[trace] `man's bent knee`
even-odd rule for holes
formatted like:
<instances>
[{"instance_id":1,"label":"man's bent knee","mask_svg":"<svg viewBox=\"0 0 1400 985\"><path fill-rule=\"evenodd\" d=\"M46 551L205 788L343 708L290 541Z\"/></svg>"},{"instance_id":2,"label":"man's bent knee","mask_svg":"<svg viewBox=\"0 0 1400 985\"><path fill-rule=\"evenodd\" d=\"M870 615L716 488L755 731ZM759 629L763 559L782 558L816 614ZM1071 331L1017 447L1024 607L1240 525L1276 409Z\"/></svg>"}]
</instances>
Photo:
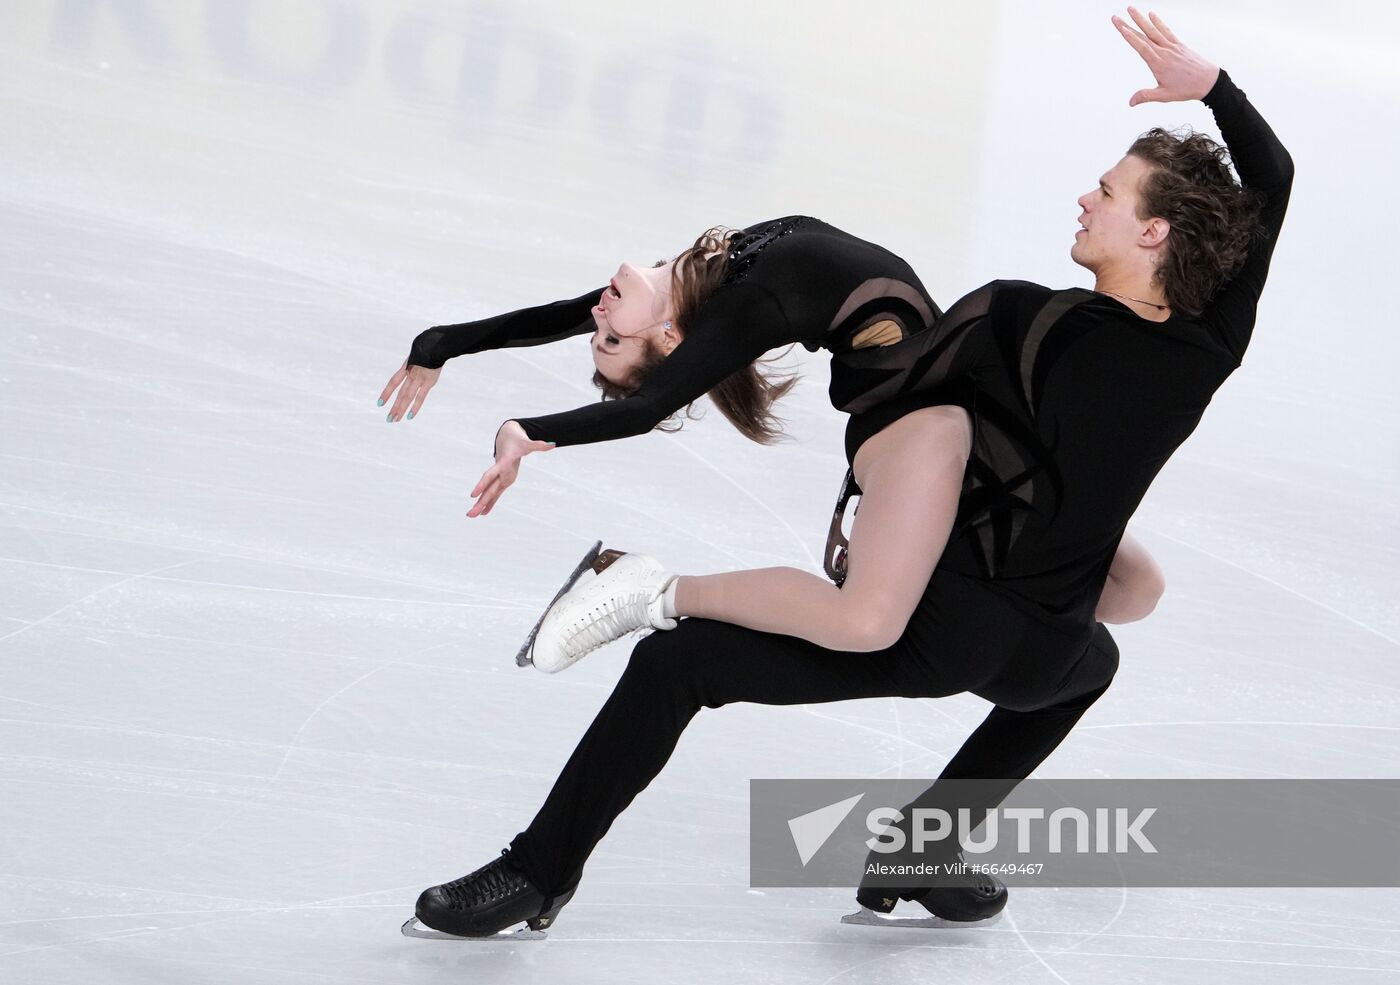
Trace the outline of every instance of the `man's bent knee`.
<instances>
[{"instance_id":1,"label":"man's bent knee","mask_svg":"<svg viewBox=\"0 0 1400 985\"><path fill-rule=\"evenodd\" d=\"M635 643L627 670L674 681L685 679L699 665L703 664L715 647L709 638L713 635L710 628L719 625L707 619L685 618L673 630L656 630Z\"/></svg>"}]
</instances>

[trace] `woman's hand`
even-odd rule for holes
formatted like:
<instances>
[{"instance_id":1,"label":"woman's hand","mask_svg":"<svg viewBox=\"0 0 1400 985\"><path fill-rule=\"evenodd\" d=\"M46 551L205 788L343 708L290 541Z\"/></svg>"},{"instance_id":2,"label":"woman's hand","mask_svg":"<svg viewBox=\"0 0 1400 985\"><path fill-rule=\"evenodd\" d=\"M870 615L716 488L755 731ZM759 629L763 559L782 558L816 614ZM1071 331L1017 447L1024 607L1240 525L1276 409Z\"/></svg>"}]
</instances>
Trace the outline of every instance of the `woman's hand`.
<instances>
[{"instance_id":1,"label":"woman's hand","mask_svg":"<svg viewBox=\"0 0 1400 985\"><path fill-rule=\"evenodd\" d=\"M467 513L469 518L488 514L503 493L517 478L520 460L531 452L552 450L554 443L531 440L517 421L512 420L504 423L498 431L495 444L495 463L482 477L470 494L477 501Z\"/></svg>"},{"instance_id":2,"label":"woman's hand","mask_svg":"<svg viewBox=\"0 0 1400 985\"><path fill-rule=\"evenodd\" d=\"M1208 94L1218 78L1219 68L1201 57L1181 43L1162 20L1153 12L1145 18L1136 8L1128 7L1128 12L1139 29L1135 30L1117 15L1111 21L1127 41L1143 58L1157 82L1157 88L1140 90L1130 98L1130 107L1146 102L1167 102L1197 100Z\"/></svg>"},{"instance_id":3,"label":"woman's hand","mask_svg":"<svg viewBox=\"0 0 1400 985\"><path fill-rule=\"evenodd\" d=\"M379 407L390 400L395 389L399 390L398 396L386 419L389 423L403 419L405 410L409 419L413 418L421 407L428 393L436 383L442 368L432 369L419 366L409 366L406 361L393 375L379 397Z\"/></svg>"}]
</instances>

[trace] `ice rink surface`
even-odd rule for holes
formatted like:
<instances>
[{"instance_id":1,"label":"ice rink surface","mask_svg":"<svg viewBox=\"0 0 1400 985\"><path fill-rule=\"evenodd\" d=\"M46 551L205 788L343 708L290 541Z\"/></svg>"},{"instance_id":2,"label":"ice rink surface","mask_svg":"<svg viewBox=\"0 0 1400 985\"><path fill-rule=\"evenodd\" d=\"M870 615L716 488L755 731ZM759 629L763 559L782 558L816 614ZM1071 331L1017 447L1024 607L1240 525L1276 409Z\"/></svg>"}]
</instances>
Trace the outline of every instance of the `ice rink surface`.
<instances>
[{"instance_id":1,"label":"ice rink surface","mask_svg":"<svg viewBox=\"0 0 1400 985\"><path fill-rule=\"evenodd\" d=\"M794 441L769 449L746 443L713 411L680 433L536 454L489 518L463 516L500 422L595 400L584 339L454 360L416 420L388 425L374 399L422 328L579 294L630 261L673 255L705 227L807 212L906 256L943 304L997 276L1088 286L1068 257L1081 195L1148 126L1212 123L1200 104L1126 106L1151 80L1096 3L383 3L366 0L17 0L0 16L0 652L0 981L7 983L806 982L1394 982L1400 974L1400 890L1018 890L995 928L869 935L839 925L851 892L747 889L749 777L933 776L987 709L979 699L887 700L777 709L742 705L701 713L666 769L601 842L576 897L545 944L485 945L405 940L398 931L420 889L484 864L529 820L627 658L616 644L559 678L514 668L511 658L542 603L592 540L649 552L685 573L790 563L815 570L842 471L841 418L826 402L826 355L791 354L805 378L784 409ZM1047 777L1395 777L1400 766L1396 488L1400 473L1394 181L1400 98L1393 5L1184 1L1162 11L1184 41L1229 69L1293 152L1299 176L1250 353L1144 501L1134 527L1167 569L1169 593L1151 619L1116 631L1124 659L1115 685L1036 775Z\"/></svg>"}]
</instances>

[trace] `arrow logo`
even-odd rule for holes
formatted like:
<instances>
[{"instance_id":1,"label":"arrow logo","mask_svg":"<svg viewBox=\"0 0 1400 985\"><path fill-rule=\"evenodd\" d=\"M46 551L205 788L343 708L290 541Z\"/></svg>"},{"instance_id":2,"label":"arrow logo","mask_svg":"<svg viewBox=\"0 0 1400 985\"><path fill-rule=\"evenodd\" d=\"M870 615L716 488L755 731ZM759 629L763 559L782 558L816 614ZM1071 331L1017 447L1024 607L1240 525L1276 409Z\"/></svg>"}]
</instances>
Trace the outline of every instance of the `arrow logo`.
<instances>
[{"instance_id":1,"label":"arrow logo","mask_svg":"<svg viewBox=\"0 0 1400 985\"><path fill-rule=\"evenodd\" d=\"M789 820L788 825L803 866L816 854L864 795L863 793Z\"/></svg>"}]
</instances>

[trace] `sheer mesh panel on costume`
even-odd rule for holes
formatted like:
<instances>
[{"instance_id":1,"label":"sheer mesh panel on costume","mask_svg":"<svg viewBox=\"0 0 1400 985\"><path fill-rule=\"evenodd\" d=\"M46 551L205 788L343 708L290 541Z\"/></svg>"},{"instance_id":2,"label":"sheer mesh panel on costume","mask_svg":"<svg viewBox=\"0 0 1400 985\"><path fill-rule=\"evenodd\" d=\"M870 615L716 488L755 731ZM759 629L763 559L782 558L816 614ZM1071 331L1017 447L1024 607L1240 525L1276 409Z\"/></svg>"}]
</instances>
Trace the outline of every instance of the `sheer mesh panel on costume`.
<instances>
[{"instance_id":1,"label":"sheer mesh panel on costume","mask_svg":"<svg viewBox=\"0 0 1400 985\"><path fill-rule=\"evenodd\" d=\"M833 365L832 400L837 407L855 415L894 402L931 406L943 401L967 407L973 422L973 447L965 478L955 535L971 538L983 573L992 578L1002 571L1028 521L1035 517L1047 519L1057 512L1062 487L1047 440L1036 422L1034 382L1038 365L1055 357L1057 347L1043 344L1062 316L1084 298L1084 292L1070 291L1051 297L1027 331L1015 344L1013 380L1019 385L1010 390L988 390L979 384L978 367L984 361L1008 357L991 349L992 310L1000 287L993 282L961 300L941 318L890 344L861 349L844 357L842 366ZM907 293L893 289L893 281L870 281L843 308L842 329L859 332L880 324L879 308L894 311L907 302Z\"/></svg>"},{"instance_id":2,"label":"sheer mesh panel on costume","mask_svg":"<svg viewBox=\"0 0 1400 985\"><path fill-rule=\"evenodd\" d=\"M911 336L930 329L940 314L917 288L904 281L891 278L873 278L862 283L847 299L837 313L828 329L828 338L848 340L848 349L855 350L896 344Z\"/></svg>"}]
</instances>

